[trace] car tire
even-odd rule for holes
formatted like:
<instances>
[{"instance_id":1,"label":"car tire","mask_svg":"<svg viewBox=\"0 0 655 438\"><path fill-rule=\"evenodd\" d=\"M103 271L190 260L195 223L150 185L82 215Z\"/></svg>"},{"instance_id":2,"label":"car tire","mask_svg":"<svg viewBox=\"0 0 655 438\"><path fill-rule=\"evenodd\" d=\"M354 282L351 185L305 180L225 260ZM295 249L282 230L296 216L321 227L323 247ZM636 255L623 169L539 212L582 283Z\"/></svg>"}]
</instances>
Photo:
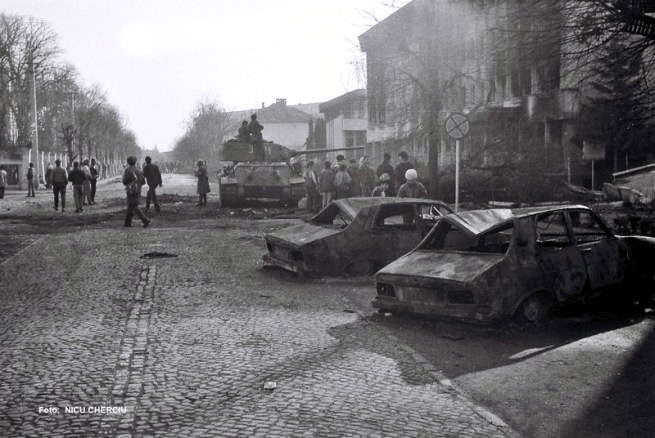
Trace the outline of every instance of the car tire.
<instances>
[{"instance_id":1,"label":"car tire","mask_svg":"<svg viewBox=\"0 0 655 438\"><path fill-rule=\"evenodd\" d=\"M346 268L346 275L354 277L369 276L375 273L377 270L378 263L376 261L368 259L363 260L358 260L349 264Z\"/></svg>"},{"instance_id":2,"label":"car tire","mask_svg":"<svg viewBox=\"0 0 655 438\"><path fill-rule=\"evenodd\" d=\"M536 293L527 297L520 306L518 312L518 316L522 322L529 324L538 324L547 319L549 315L554 303L551 297L545 293Z\"/></svg>"}]
</instances>

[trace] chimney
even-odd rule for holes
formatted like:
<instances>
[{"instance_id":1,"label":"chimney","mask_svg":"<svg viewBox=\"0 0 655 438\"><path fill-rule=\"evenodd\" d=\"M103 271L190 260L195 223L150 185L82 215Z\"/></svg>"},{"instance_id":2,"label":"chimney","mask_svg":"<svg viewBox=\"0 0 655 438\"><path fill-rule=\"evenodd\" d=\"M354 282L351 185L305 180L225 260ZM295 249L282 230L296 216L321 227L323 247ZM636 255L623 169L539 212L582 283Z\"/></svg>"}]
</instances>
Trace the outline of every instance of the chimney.
<instances>
[{"instance_id":1,"label":"chimney","mask_svg":"<svg viewBox=\"0 0 655 438\"><path fill-rule=\"evenodd\" d=\"M286 107L286 98L277 98L276 101L276 105L283 107Z\"/></svg>"},{"instance_id":2,"label":"chimney","mask_svg":"<svg viewBox=\"0 0 655 438\"><path fill-rule=\"evenodd\" d=\"M266 103L262 102L262 109L265 108L265 104Z\"/></svg>"}]
</instances>

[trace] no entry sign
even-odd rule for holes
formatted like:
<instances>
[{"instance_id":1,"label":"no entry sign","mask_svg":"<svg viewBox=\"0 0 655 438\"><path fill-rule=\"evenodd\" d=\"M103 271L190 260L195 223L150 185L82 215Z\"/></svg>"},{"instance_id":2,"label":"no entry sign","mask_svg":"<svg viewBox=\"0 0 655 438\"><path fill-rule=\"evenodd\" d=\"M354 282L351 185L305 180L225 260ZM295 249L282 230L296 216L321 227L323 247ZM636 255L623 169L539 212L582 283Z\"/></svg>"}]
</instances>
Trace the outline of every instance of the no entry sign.
<instances>
[{"instance_id":1,"label":"no entry sign","mask_svg":"<svg viewBox=\"0 0 655 438\"><path fill-rule=\"evenodd\" d=\"M470 123L468 119L464 114L458 113L452 113L446 118L445 125L446 132L452 139L458 140L468 135L470 127Z\"/></svg>"}]
</instances>

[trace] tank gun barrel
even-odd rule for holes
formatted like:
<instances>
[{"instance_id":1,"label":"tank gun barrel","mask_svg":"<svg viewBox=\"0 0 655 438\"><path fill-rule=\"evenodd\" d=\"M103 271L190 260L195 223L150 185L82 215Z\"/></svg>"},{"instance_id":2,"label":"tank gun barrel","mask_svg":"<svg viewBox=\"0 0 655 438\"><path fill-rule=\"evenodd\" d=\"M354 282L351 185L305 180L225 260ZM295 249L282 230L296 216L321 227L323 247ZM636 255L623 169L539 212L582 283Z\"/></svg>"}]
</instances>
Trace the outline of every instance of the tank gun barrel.
<instances>
[{"instance_id":1,"label":"tank gun barrel","mask_svg":"<svg viewBox=\"0 0 655 438\"><path fill-rule=\"evenodd\" d=\"M302 150L294 151L297 155L308 154L323 153L328 152L351 151L360 150L365 149L365 146L359 146L355 147L351 147L333 148L314 149Z\"/></svg>"}]
</instances>

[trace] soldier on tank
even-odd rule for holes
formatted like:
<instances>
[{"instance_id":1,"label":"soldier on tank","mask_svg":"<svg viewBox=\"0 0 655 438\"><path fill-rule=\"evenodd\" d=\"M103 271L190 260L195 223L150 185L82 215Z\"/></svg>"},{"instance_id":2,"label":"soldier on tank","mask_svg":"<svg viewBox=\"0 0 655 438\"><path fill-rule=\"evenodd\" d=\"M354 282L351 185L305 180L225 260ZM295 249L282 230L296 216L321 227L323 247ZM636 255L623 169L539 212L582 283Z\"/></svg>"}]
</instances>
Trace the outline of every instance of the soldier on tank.
<instances>
[{"instance_id":1,"label":"soldier on tank","mask_svg":"<svg viewBox=\"0 0 655 438\"><path fill-rule=\"evenodd\" d=\"M257 114L252 114L250 123L248 125L248 131L250 135L250 140L253 145L253 149L256 161L265 161L265 153L263 145L263 140L262 131L264 128L257 120Z\"/></svg>"},{"instance_id":2,"label":"soldier on tank","mask_svg":"<svg viewBox=\"0 0 655 438\"><path fill-rule=\"evenodd\" d=\"M239 141L246 142L250 143L250 133L248 127L248 121L244 120L238 130L238 134L237 138Z\"/></svg>"}]
</instances>

